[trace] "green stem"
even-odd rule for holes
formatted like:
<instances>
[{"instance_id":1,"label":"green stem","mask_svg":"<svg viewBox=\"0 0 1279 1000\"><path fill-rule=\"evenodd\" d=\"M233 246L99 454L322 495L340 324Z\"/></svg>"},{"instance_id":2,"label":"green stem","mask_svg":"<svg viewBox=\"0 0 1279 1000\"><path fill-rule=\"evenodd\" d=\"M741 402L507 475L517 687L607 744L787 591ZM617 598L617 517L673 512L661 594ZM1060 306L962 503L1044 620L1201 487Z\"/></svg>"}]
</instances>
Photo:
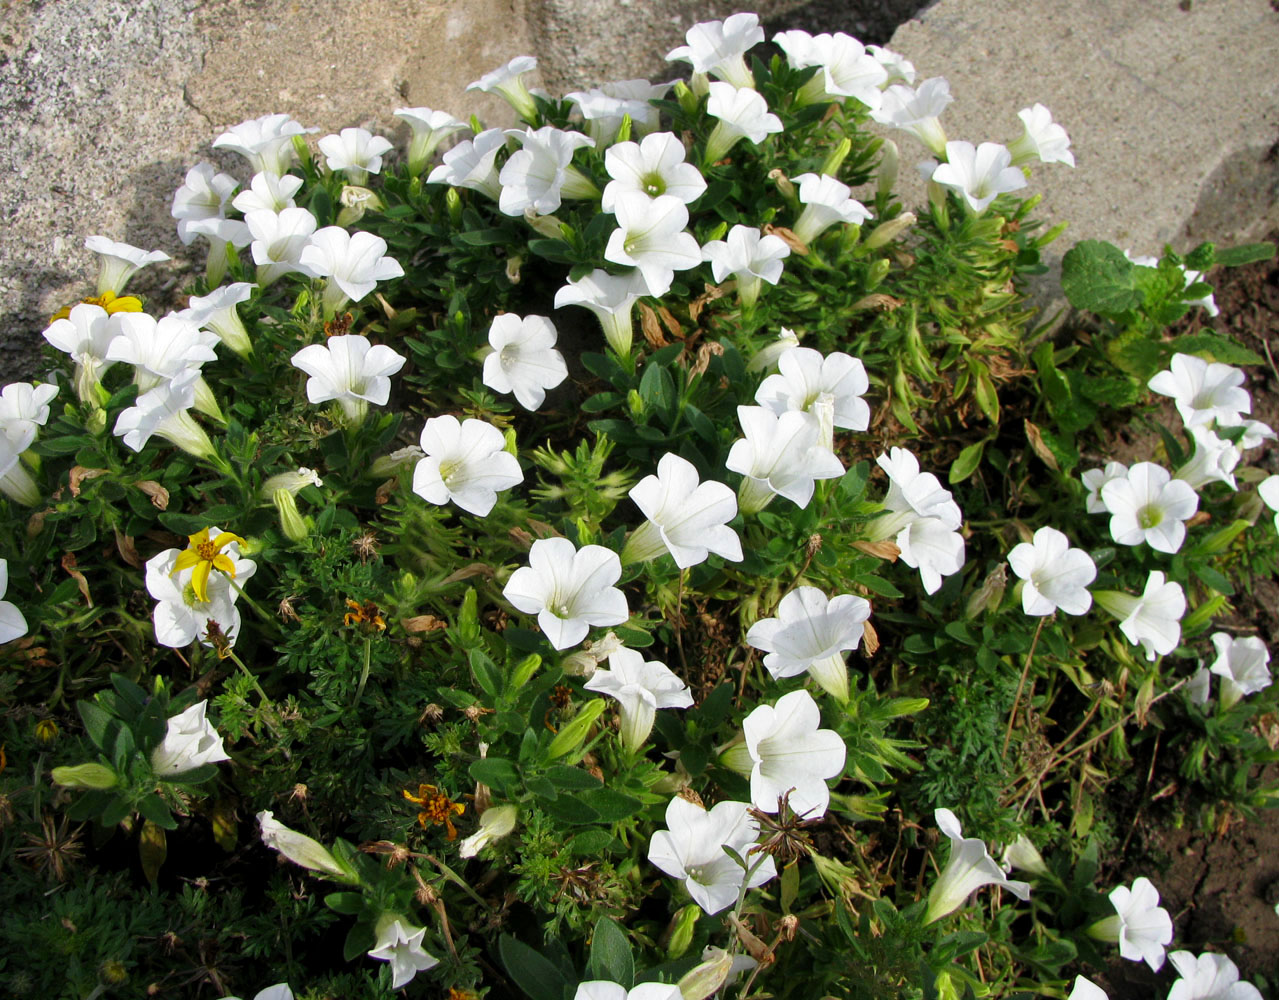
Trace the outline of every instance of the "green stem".
<instances>
[{"instance_id":1,"label":"green stem","mask_svg":"<svg viewBox=\"0 0 1279 1000\"><path fill-rule=\"evenodd\" d=\"M366 637L364 643L364 649L363 664L361 673L352 705L354 709L359 703L369 675L371 663L371 637Z\"/></svg>"}]
</instances>

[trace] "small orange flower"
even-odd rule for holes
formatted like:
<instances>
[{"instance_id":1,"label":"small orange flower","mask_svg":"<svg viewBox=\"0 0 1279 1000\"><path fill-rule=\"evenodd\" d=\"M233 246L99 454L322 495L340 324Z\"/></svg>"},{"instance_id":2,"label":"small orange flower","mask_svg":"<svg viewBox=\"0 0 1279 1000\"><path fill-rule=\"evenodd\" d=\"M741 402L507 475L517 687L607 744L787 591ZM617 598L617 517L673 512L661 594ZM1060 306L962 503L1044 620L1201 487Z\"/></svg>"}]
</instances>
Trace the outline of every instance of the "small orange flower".
<instances>
[{"instance_id":1,"label":"small orange flower","mask_svg":"<svg viewBox=\"0 0 1279 1000\"><path fill-rule=\"evenodd\" d=\"M78 304L92 304L101 307L110 315L120 312L142 312L142 302L134 296L117 296L113 291L106 291L101 295L84 298ZM69 318L72 306L66 306L52 316L50 322Z\"/></svg>"},{"instance_id":2,"label":"small orange flower","mask_svg":"<svg viewBox=\"0 0 1279 1000\"><path fill-rule=\"evenodd\" d=\"M210 529L206 528L189 536L189 547L180 554L175 561L172 575L194 566L191 583L196 599L201 602L208 602L207 584L211 571L216 568L234 580L235 574L235 565L232 559L222 551L223 547L232 542L247 544L245 539L231 532L223 531L214 538L210 539Z\"/></svg>"},{"instance_id":3,"label":"small orange flower","mask_svg":"<svg viewBox=\"0 0 1279 1000\"><path fill-rule=\"evenodd\" d=\"M370 601L361 603L347 598L346 605L350 610L344 617L344 625L349 626L366 626L366 629L375 629L379 631L385 631L386 623L376 604Z\"/></svg>"},{"instance_id":4,"label":"small orange flower","mask_svg":"<svg viewBox=\"0 0 1279 1000\"><path fill-rule=\"evenodd\" d=\"M465 808L464 804L454 802L442 791L430 784L420 784L417 795L413 795L408 789L403 790L403 794L406 799L422 807L417 818L420 825L425 828L429 825L445 825L449 842L457 838L457 831L452 821L452 814L461 815Z\"/></svg>"}]
</instances>

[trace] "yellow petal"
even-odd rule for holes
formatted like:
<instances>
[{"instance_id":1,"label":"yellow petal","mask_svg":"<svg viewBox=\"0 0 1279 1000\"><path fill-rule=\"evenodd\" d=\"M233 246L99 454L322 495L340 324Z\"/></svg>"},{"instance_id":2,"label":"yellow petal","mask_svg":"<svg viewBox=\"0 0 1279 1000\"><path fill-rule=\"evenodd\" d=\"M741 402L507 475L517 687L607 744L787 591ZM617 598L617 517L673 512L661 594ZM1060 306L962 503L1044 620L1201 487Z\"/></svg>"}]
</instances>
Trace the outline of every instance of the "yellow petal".
<instances>
[{"instance_id":1,"label":"yellow petal","mask_svg":"<svg viewBox=\"0 0 1279 1000\"><path fill-rule=\"evenodd\" d=\"M175 561L174 567L171 572L172 575L196 565L200 562L200 556L192 547L180 553Z\"/></svg>"},{"instance_id":2,"label":"yellow petal","mask_svg":"<svg viewBox=\"0 0 1279 1000\"><path fill-rule=\"evenodd\" d=\"M192 586L197 600L203 603L208 601L207 583L213 565L206 561L202 561L197 564L192 577Z\"/></svg>"},{"instance_id":3,"label":"yellow petal","mask_svg":"<svg viewBox=\"0 0 1279 1000\"><path fill-rule=\"evenodd\" d=\"M212 560L212 567L221 571L234 580L235 575L235 566L231 558L224 553L220 553Z\"/></svg>"}]
</instances>

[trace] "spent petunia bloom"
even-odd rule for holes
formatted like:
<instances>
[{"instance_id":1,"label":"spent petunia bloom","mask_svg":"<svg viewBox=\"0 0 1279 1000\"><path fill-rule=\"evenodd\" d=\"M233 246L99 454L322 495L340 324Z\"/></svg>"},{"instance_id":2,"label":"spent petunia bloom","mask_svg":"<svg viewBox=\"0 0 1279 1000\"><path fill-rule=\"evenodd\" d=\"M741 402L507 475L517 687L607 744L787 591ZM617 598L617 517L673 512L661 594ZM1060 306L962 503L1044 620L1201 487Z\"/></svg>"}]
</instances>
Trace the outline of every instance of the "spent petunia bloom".
<instances>
[{"instance_id":1,"label":"spent petunia bloom","mask_svg":"<svg viewBox=\"0 0 1279 1000\"><path fill-rule=\"evenodd\" d=\"M621 574L621 564L617 554L599 545L585 545L579 550L566 538L547 538L534 541L529 552L529 565L518 569L512 574L503 590L504 597L521 612L537 615L539 624L552 646L558 650L574 646L585 638L591 626L612 626L626 621L629 615L625 596L615 585Z\"/></svg>"},{"instance_id":2,"label":"spent petunia bloom","mask_svg":"<svg viewBox=\"0 0 1279 1000\"><path fill-rule=\"evenodd\" d=\"M349 233L341 227L331 226L316 231L301 251L298 261L300 266L313 276L326 279L322 302L326 315L333 315L349 301L357 303L371 293L378 283L404 276L404 269L394 258L386 256L387 244L382 238L366 232Z\"/></svg>"},{"instance_id":3,"label":"spent petunia bloom","mask_svg":"<svg viewBox=\"0 0 1279 1000\"><path fill-rule=\"evenodd\" d=\"M752 805L765 813L777 813L780 799L786 799L791 810L804 819L817 819L825 814L830 796L827 780L840 777L846 758L846 748L842 738L835 730L821 729L820 709L810 694L802 689L785 694L773 705L759 705L742 721L742 741L723 749L720 758L724 765L750 777Z\"/></svg>"},{"instance_id":4,"label":"spent petunia bloom","mask_svg":"<svg viewBox=\"0 0 1279 1000\"><path fill-rule=\"evenodd\" d=\"M278 852L287 859L300 866L332 877L341 881L357 883L358 879L354 872L342 865L330 851L312 838L293 830L276 820L271 810L263 810L256 814L261 839L264 845Z\"/></svg>"},{"instance_id":5,"label":"spent petunia bloom","mask_svg":"<svg viewBox=\"0 0 1279 1000\"><path fill-rule=\"evenodd\" d=\"M611 275L601 269L596 269L576 281L571 280L556 292L554 306L558 309L570 305L578 305L590 310L599 320L608 346L621 358L629 358L633 337L632 311L635 301L649 293L641 271L632 271L620 276Z\"/></svg>"},{"instance_id":6,"label":"spent petunia bloom","mask_svg":"<svg viewBox=\"0 0 1279 1000\"><path fill-rule=\"evenodd\" d=\"M1086 512L1091 513L1108 513L1107 508L1101 497L1101 490L1109 480L1126 478L1128 470L1126 466L1121 463L1112 461L1107 463L1103 469L1094 469L1086 471L1081 475L1081 480L1088 492L1085 500Z\"/></svg>"},{"instance_id":7,"label":"spent petunia bloom","mask_svg":"<svg viewBox=\"0 0 1279 1000\"><path fill-rule=\"evenodd\" d=\"M1210 673L1220 676L1220 696L1223 709L1230 709L1244 696L1253 694L1265 689L1273 682L1269 666L1270 655L1264 641L1256 636L1235 638L1224 632L1217 632L1211 638L1218 655L1210 668Z\"/></svg>"},{"instance_id":8,"label":"spent petunia bloom","mask_svg":"<svg viewBox=\"0 0 1279 1000\"><path fill-rule=\"evenodd\" d=\"M1189 483L1172 477L1166 469L1149 462L1139 462L1129 468L1125 477L1107 481L1101 490L1101 499L1111 514L1110 529L1112 537L1119 544L1135 546L1145 542L1157 551L1172 554L1180 549L1186 534L1185 521L1196 513L1199 498Z\"/></svg>"},{"instance_id":9,"label":"spent petunia bloom","mask_svg":"<svg viewBox=\"0 0 1279 1000\"><path fill-rule=\"evenodd\" d=\"M695 238L685 230L689 217L686 205L673 195L662 195L653 199L640 192L626 192L616 197L613 210L619 226L611 235L604 253L605 259L615 263L637 267L644 280L649 295L660 297L670 289L676 270L686 270L698 267L702 262L701 250Z\"/></svg>"},{"instance_id":10,"label":"spent petunia bloom","mask_svg":"<svg viewBox=\"0 0 1279 1000\"><path fill-rule=\"evenodd\" d=\"M267 172L259 172L253 176L248 189L235 196L232 202L233 207L244 215L254 211L269 211L275 213L281 212L286 208L296 207L294 196L303 185L303 178L289 174L283 176Z\"/></svg>"},{"instance_id":11,"label":"spent petunia bloom","mask_svg":"<svg viewBox=\"0 0 1279 1000\"><path fill-rule=\"evenodd\" d=\"M498 171L495 165L496 156L507 145L506 131L500 128L492 128L476 134L473 139L460 142L444 154L441 163L435 167L427 178L427 183L447 184L454 187L462 187L478 191L497 202L502 197Z\"/></svg>"},{"instance_id":12,"label":"spent petunia bloom","mask_svg":"<svg viewBox=\"0 0 1279 1000\"><path fill-rule=\"evenodd\" d=\"M290 363L309 375L306 387L308 401L314 404L337 399L350 422L357 425L365 418L368 404L384 405L389 401L390 377L402 368L407 359L386 345L373 346L363 335L341 335L328 338L325 344L310 344L293 355Z\"/></svg>"},{"instance_id":13,"label":"spent petunia bloom","mask_svg":"<svg viewBox=\"0 0 1279 1000\"><path fill-rule=\"evenodd\" d=\"M1186 610L1186 600L1184 592L1178 583L1166 581L1163 571L1151 571L1141 598L1115 591L1097 591L1092 594L1096 603L1119 620L1121 630L1131 644L1142 646L1147 659L1153 662L1157 655L1167 655L1179 644L1181 634L1180 621Z\"/></svg>"},{"instance_id":14,"label":"spent petunia bloom","mask_svg":"<svg viewBox=\"0 0 1279 1000\"><path fill-rule=\"evenodd\" d=\"M776 34L772 40L785 52L789 64L796 69L819 67L819 72L801 88L796 97L797 106L854 98L869 109L878 108L882 101L881 87L888 82L888 69L860 41L842 32L812 35L799 29Z\"/></svg>"},{"instance_id":15,"label":"spent petunia bloom","mask_svg":"<svg viewBox=\"0 0 1279 1000\"><path fill-rule=\"evenodd\" d=\"M769 503L774 495L781 495L801 508L807 507L815 489L815 480L836 478L843 474L843 464L821 441L821 421L810 413L791 411L779 415L763 407L739 406L737 410L744 437L734 442L725 463L727 468L744 476L738 492L740 510L745 514L757 513Z\"/></svg>"},{"instance_id":16,"label":"spent petunia bloom","mask_svg":"<svg viewBox=\"0 0 1279 1000\"><path fill-rule=\"evenodd\" d=\"M673 49L666 57L666 61L684 61L690 63L695 74L711 75L736 87L754 87L754 79L745 59L745 52L766 39L755 13L735 13L723 21L715 20L695 24L685 33L686 44Z\"/></svg>"},{"instance_id":17,"label":"spent petunia bloom","mask_svg":"<svg viewBox=\"0 0 1279 1000\"><path fill-rule=\"evenodd\" d=\"M505 449L505 437L498 428L481 420L469 418L461 422L451 414L427 419L420 438L424 457L417 462L413 475L412 491L429 502L440 506L451 501L461 508L479 517L485 517L496 504L497 494L522 482L524 477L517 458Z\"/></svg>"},{"instance_id":18,"label":"spent petunia bloom","mask_svg":"<svg viewBox=\"0 0 1279 1000\"><path fill-rule=\"evenodd\" d=\"M375 135L363 128L348 127L343 129L337 134L330 134L320 139L317 144L319 149L325 156L328 169L333 172L344 171L349 184L366 185L369 174L380 173L384 155L393 148L393 144L384 137Z\"/></svg>"},{"instance_id":19,"label":"spent petunia bloom","mask_svg":"<svg viewBox=\"0 0 1279 1000\"><path fill-rule=\"evenodd\" d=\"M1194 426L1186 429L1195 446L1192 458L1174 472L1174 478L1187 482L1196 492L1211 482L1224 482L1234 490L1238 489L1233 472L1242 457L1242 452L1236 445L1220 437L1208 426Z\"/></svg>"},{"instance_id":20,"label":"spent petunia bloom","mask_svg":"<svg viewBox=\"0 0 1279 1000\"><path fill-rule=\"evenodd\" d=\"M212 143L213 148L228 149L245 157L256 172L265 172L280 176L285 175L296 159L296 151L293 144L293 137L317 132L319 128L306 128L286 114L270 114L241 123L220 134Z\"/></svg>"},{"instance_id":21,"label":"spent petunia bloom","mask_svg":"<svg viewBox=\"0 0 1279 1000\"><path fill-rule=\"evenodd\" d=\"M1159 971L1165 961L1165 948L1173 939L1173 924L1167 911L1159 906L1159 892L1145 876L1136 878L1131 887L1117 886L1107 896L1117 913L1095 923L1086 930L1089 936L1099 940L1119 943L1121 957L1134 961L1145 961L1152 971Z\"/></svg>"},{"instance_id":22,"label":"spent petunia bloom","mask_svg":"<svg viewBox=\"0 0 1279 1000\"><path fill-rule=\"evenodd\" d=\"M710 95L707 105L707 114L718 120L707 141L705 153L705 163L712 164L722 159L740 139L745 138L757 145L765 141L768 135L783 132L781 119L769 112L765 98L750 87L736 87L729 83L715 82L710 84Z\"/></svg>"},{"instance_id":23,"label":"spent petunia bloom","mask_svg":"<svg viewBox=\"0 0 1279 1000\"><path fill-rule=\"evenodd\" d=\"M556 387L567 378L567 367L561 353L554 349L557 338L556 328L547 317L533 315L521 317L513 313L504 313L494 318L489 328L488 341L492 351L483 359L482 384L499 393L513 393L520 405L529 410L537 410L545 400L546 390Z\"/></svg>"},{"instance_id":24,"label":"spent petunia bloom","mask_svg":"<svg viewBox=\"0 0 1279 1000\"><path fill-rule=\"evenodd\" d=\"M114 241L99 235L87 237L83 246L98 255L98 269L96 291L99 296L109 292L116 296L120 295L130 279L137 270L150 264L170 260L169 255L161 251L144 251L125 243Z\"/></svg>"},{"instance_id":25,"label":"spent petunia bloom","mask_svg":"<svg viewBox=\"0 0 1279 1000\"><path fill-rule=\"evenodd\" d=\"M889 86L883 93L880 108L871 111L871 117L880 124L907 132L915 136L936 156L946 155L947 139L938 117L953 100L946 78L936 77L923 81L918 88L902 85Z\"/></svg>"},{"instance_id":26,"label":"spent petunia bloom","mask_svg":"<svg viewBox=\"0 0 1279 1000\"><path fill-rule=\"evenodd\" d=\"M317 220L306 208L294 207L275 212L264 210L249 211L244 219L253 238L249 248L257 269L256 276L257 284L264 288L285 274L299 273L307 277L314 277L300 262L300 257L316 228Z\"/></svg>"},{"instance_id":27,"label":"spent petunia bloom","mask_svg":"<svg viewBox=\"0 0 1279 1000\"><path fill-rule=\"evenodd\" d=\"M237 282L215 288L207 296L192 296L189 300L188 307L177 314L201 329L211 331L224 344L242 358L246 358L252 353L252 343L236 307L249 300L256 285L248 282Z\"/></svg>"},{"instance_id":28,"label":"spent petunia bloom","mask_svg":"<svg viewBox=\"0 0 1279 1000\"><path fill-rule=\"evenodd\" d=\"M368 957L389 963L391 971L392 989L397 990L406 985L421 971L429 970L438 964L439 960L425 951L422 943L425 935L425 928L416 927L398 915L384 914L378 921L375 947L367 952Z\"/></svg>"},{"instance_id":29,"label":"spent petunia bloom","mask_svg":"<svg viewBox=\"0 0 1279 1000\"><path fill-rule=\"evenodd\" d=\"M483 75L480 79L469 84L466 89L499 95L508 102L521 118L531 122L537 117L536 103L523 78L525 74L534 71L539 63L534 56L517 56L499 68Z\"/></svg>"},{"instance_id":30,"label":"spent petunia bloom","mask_svg":"<svg viewBox=\"0 0 1279 1000\"><path fill-rule=\"evenodd\" d=\"M872 215L861 202L851 197L851 189L834 178L824 174L804 173L793 178L799 185L799 201L805 206L792 229L797 239L806 244L811 243L829 227L840 223L860 225L870 219Z\"/></svg>"},{"instance_id":31,"label":"spent petunia bloom","mask_svg":"<svg viewBox=\"0 0 1279 1000\"><path fill-rule=\"evenodd\" d=\"M207 701L202 701L167 720L166 732L161 743L152 751L150 763L154 773L161 781L173 778L202 766L230 759L223 746L221 737L206 717Z\"/></svg>"},{"instance_id":32,"label":"spent petunia bloom","mask_svg":"<svg viewBox=\"0 0 1279 1000\"><path fill-rule=\"evenodd\" d=\"M1032 542L1018 544L1008 554L1008 564L1022 581L1022 603L1024 613L1029 616L1045 616L1060 610L1073 615L1083 615L1091 607L1092 598L1086 587L1096 579L1097 571L1092 558L1082 549L1072 548L1066 534L1046 525L1035 532Z\"/></svg>"},{"instance_id":33,"label":"spent petunia bloom","mask_svg":"<svg viewBox=\"0 0 1279 1000\"><path fill-rule=\"evenodd\" d=\"M197 458L210 459L216 458L216 451L206 432L194 421L189 412L195 403L197 382L201 381L199 368L189 368L138 396L134 405L119 413L112 433L121 438L126 446L140 453L153 435L157 435Z\"/></svg>"},{"instance_id":34,"label":"spent petunia bloom","mask_svg":"<svg viewBox=\"0 0 1279 1000\"><path fill-rule=\"evenodd\" d=\"M182 648L197 640L210 648L215 644L209 637L211 621L229 645L233 647L241 626L241 616L236 604L240 586L256 572L255 562L239 557L238 541L234 537L221 556L227 571L214 574L205 571L200 582L202 593L197 592L196 581L197 571L205 568L205 564L178 566L178 560L185 553L175 548L167 549L148 560L145 567L145 581L148 592L157 603L153 611L153 624L157 643L170 648ZM233 576L237 587L231 585Z\"/></svg>"},{"instance_id":35,"label":"spent petunia bloom","mask_svg":"<svg viewBox=\"0 0 1279 1000\"><path fill-rule=\"evenodd\" d=\"M470 126L444 111L423 107L402 107L394 110L393 115L407 123L412 131L408 152L408 168L411 175L419 175L441 143L456 133L469 130Z\"/></svg>"},{"instance_id":36,"label":"spent petunia bloom","mask_svg":"<svg viewBox=\"0 0 1279 1000\"><path fill-rule=\"evenodd\" d=\"M999 144L986 142L976 146L964 141L948 141L945 148L947 162L940 164L932 173L932 181L959 194L975 214L982 214L998 195L1020 189L1027 184L1025 175L1019 168L1011 166L1011 155L1006 147Z\"/></svg>"},{"instance_id":37,"label":"spent petunia bloom","mask_svg":"<svg viewBox=\"0 0 1279 1000\"><path fill-rule=\"evenodd\" d=\"M587 133L598 143L606 145L614 141L625 117L629 116L632 123L632 134L644 136L657 126L660 118L658 108L652 103L665 97L673 82L653 83L646 79L607 82L588 91L565 94L565 99L574 103L583 117Z\"/></svg>"},{"instance_id":38,"label":"spent petunia bloom","mask_svg":"<svg viewBox=\"0 0 1279 1000\"><path fill-rule=\"evenodd\" d=\"M1040 102L1019 112L1018 116L1024 127L1023 135L1009 145L1008 149L1012 157L1012 165L1016 167L1036 158L1042 163L1061 162L1071 167L1075 166L1074 156L1070 151L1070 139L1064 128L1053 121L1051 111Z\"/></svg>"},{"instance_id":39,"label":"spent petunia bloom","mask_svg":"<svg viewBox=\"0 0 1279 1000\"><path fill-rule=\"evenodd\" d=\"M506 135L519 141L522 148L511 154L499 174L500 185L499 210L508 216L521 217L530 209L540 215L549 215L559 208L563 198L584 199L596 197L599 193L592 181L571 163L575 150L585 147L594 147L596 141L581 133L547 126L539 129L509 129Z\"/></svg>"},{"instance_id":40,"label":"spent petunia bloom","mask_svg":"<svg viewBox=\"0 0 1279 1000\"><path fill-rule=\"evenodd\" d=\"M799 346L799 337L794 331L788 328L782 327L775 340L758 350L750 360L747 366L747 371L752 372L768 371L775 368L782 354L791 348Z\"/></svg>"},{"instance_id":41,"label":"spent petunia bloom","mask_svg":"<svg viewBox=\"0 0 1279 1000\"><path fill-rule=\"evenodd\" d=\"M702 246L703 258L711 263L715 282L724 282L730 275L736 279L738 295L743 305L749 307L756 303L763 281L775 285L780 281L783 270L782 260L790 255L790 248L781 238L774 235L762 235L758 228L736 224L727 234L727 239L711 241Z\"/></svg>"},{"instance_id":42,"label":"spent petunia bloom","mask_svg":"<svg viewBox=\"0 0 1279 1000\"><path fill-rule=\"evenodd\" d=\"M518 817L518 806L511 804L491 806L482 812L479 829L472 835L463 839L459 845L459 855L463 858L472 858L478 855L480 850L508 836L515 828Z\"/></svg>"},{"instance_id":43,"label":"spent petunia bloom","mask_svg":"<svg viewBox=\"0 0 1279 1000\"><path fill-rule=\"evenodd\" d=\"M970 894L985 885L994 885L1006 889L1024 901L1029 898L1030 886L1026 882L1008 879L1003 869L990 855L985 843L981 839L963 837L961 825L953 812L945 808L937 808L934 814L938 828L951 840L951 852L945 868L929 893L925 924L931 923L948 915L963 905Z\"/></svg>"},{"instance_id":44,"label":"spent petunia bloom","mask_svg":"<svg viewBox=\"0 0 1279 1000\"><path fill-rule=\"evenodd\" d=\"M689 461L668 452L659 460L656 475L647 476L629 491L629 495L647 519L629 538L622 553L623 563L644 562L669 551L680 570L705 562L711 551L729 561L739 561L744 557L736 531L727 525L737 514L737 498L728 486L714 481L700 482L696 468Z\"/></svg>"},{"instance_id":45,"label":"spent petunia bloom","mask_svg":"<svg viewBox=\"0 0 1279 1000\"><path fill-rule=\"evenodd\" d=\"M693 705L692 693L684 682L664 664L656 660L646 661L640 652L620 647L608 657L609 669L596 669L583 686L588 690L611 697L619 703L620 735L623 747L634 754L642 749L654 725L656 709L687 708Z\"/></svg>"},{"instance_id":46,"label":"spent petunia bloom","mask_svg":"<svg viewBox=\"0 0 1279 1000\"><path fill-rule=\"evenodd\" d=\"M1214 953L1203 953L1196 958L1191 952L1182 950L1169 953L1167 958L1181 977L1172 985L1166 1000L1263 1000L1261 992L1252 983L1240 980L1237 966L1226 956Z\"/></svg>"},{"instance_id":47,"label":"spent petunia bloom","mask_svg":"<svg viewBox=\"0 0 1279 1000\"><path fill-rule=\"evenodd\" d=\"M43 332L43 336L51 345L70 356L75 366L73 378L78 398L89 406L100 407L102 402L98 397L101 376L114 363L106 360L106 351L116 332L105 309L98 305L82 303L71 308L68 317L54 320Z\"/></svg>"},{"instance_id":48,"label":"spent petunia bloom","mask_svg":"<svg viewBox=\"0 0 1279 1000\"><path fill-rule=\"evenodd\" d=\"M759 837L758 822L750 815L750 803L721 801L709 810L676 795L667 806L665 817L667 829L655 832L649 842L648 859L658 869L683 882L692 899L707 914L718 913L735 903L743 887L755 888L776 877L776 867L772 857L766 856L747 880L747 871L723 849L729 847L753 866L758 859L749 852Z\"/></svg>"},{"instance_id":49,"label":"spent petunia bloom","mask_svg":"<svg viewBox=\"0 0 1279 1000\"><path fill-rule=\"evenodd\" d=\"M1154 392L1171 397L1187 427L1211 424L1214 420L1224 427L1241 422L1241 414L1251 413L1251 399L1247 390L1242 387L1246 376L1241 369L1225 364L1205 361L1193 355L1178 353L1172 357L1168 368L1149 379L1148 386Z\"/></svg>"},{"instance_id":50,"label":"spent petunia bloom","mask_svg":"<svg viewBox=\"0 0 1279 1000\"><path fill-rule=\"evenodd\" d=\"M37 433L37 428L46 424L50 414L49 402L57 395L58 387L50 383L35 385L19 382L4 386L0 393L0 431L20 453L30 445Z\"/></svg>"},{"instance_id":51,"label":"spent petunia bloom","mask_svg":"<svg viewBox=\"0 0 1279 1000\"><path fill-rule=\"evenodd\" d=\"M793 347L784 351L777 360L778 372L765 378L755 393L756 402L779 415L788 411L810 412L822 394L829 394L833 403L833 427L859 431L866 430L869 425L870 409L863 397L869 387L868 377L861 361L840 351L825 356L811 348Z\"/></svg>"},{"instance_id":52,"label":"spent petunia bloom","mask_svg":"<svg viewBox=\"0 0 1279 1000\"><path fill-rule=\"evenodd\" d=\"M8 579L8 560L0 557L0 643L6 643L21 637L27 633L28 625L22 612L12 602L2 599L7 595Z\"/></svg>"},{"instance_id":53,"label":"spent petunia bloom","mask_svg":"<svg viewBox=\"0 0 1279 1000\"><path fill-rule=\"evenodd\" d=\"M650 198L668 195L685 204L693 203L706 189L706 182L696 166L685 161L685 149L677 136L668 131L645 136L639 143L629 142L618 143L605 150L605 169L611 179L604 189L601 202L602 211L613 212L619 196L629 192L638 192Z\"/></svg>"},{"instance_id":54,"label":"spent petunia bloom","mask_svg":"<svg viewBox=\"0 0 1279 1000\"><path fill-rule=\"evenodd\" d=\"M767 653L762 663L774 678L780 679L808 672L821 687L842 703L849 698L849 681L843 651L859 648L871 610L869 602L857 596L844 594L828 599L822 591L814 587L802 586L785 595L778 604L776 616L760 620L751 626L745 638L750 645Z\"/></svg>"}]
</instances>

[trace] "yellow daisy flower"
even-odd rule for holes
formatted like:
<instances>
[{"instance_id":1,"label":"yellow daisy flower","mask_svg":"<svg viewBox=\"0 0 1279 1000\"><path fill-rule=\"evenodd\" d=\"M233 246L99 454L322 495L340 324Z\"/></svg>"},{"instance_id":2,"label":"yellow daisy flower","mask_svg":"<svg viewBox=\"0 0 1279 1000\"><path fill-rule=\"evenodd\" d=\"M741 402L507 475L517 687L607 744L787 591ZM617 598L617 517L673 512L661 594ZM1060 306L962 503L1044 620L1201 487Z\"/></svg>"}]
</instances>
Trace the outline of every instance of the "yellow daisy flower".
<instances>
[{"instance_id":1,"label":"yellow daisy flower","mask_svg":"<svg viewBox=\"0 0 1279 1000\"><path fill-rule=\"evenodd\" d=\"M189 536L190 545L176 559L172 573L175 574L187 568L194 567L191 583L196 598L201 602L208 602L207 581L212 570L217 569L235 579L235 566L233 560L222 551L223 547L232 542L247 544L245 539L231 532L223 531L214 538L210 539L210 529L206 528Z\"/></svg>"},{"instance_id":2,"label":"yellow daisy flower","mask_svg":"<svg viewBox=\"0 0 1279 1000\"><path fill-rule=\"evenodd\" d=\"M142 312L142 305L141 300L133 296L117 296L113 291L107 291L100 295L84 298L81 303L92 304L101 307L110 315L120 312ZM69 318L72 306L66 306L52 316L50 322Z\"/></svg>"}]
</instances>

